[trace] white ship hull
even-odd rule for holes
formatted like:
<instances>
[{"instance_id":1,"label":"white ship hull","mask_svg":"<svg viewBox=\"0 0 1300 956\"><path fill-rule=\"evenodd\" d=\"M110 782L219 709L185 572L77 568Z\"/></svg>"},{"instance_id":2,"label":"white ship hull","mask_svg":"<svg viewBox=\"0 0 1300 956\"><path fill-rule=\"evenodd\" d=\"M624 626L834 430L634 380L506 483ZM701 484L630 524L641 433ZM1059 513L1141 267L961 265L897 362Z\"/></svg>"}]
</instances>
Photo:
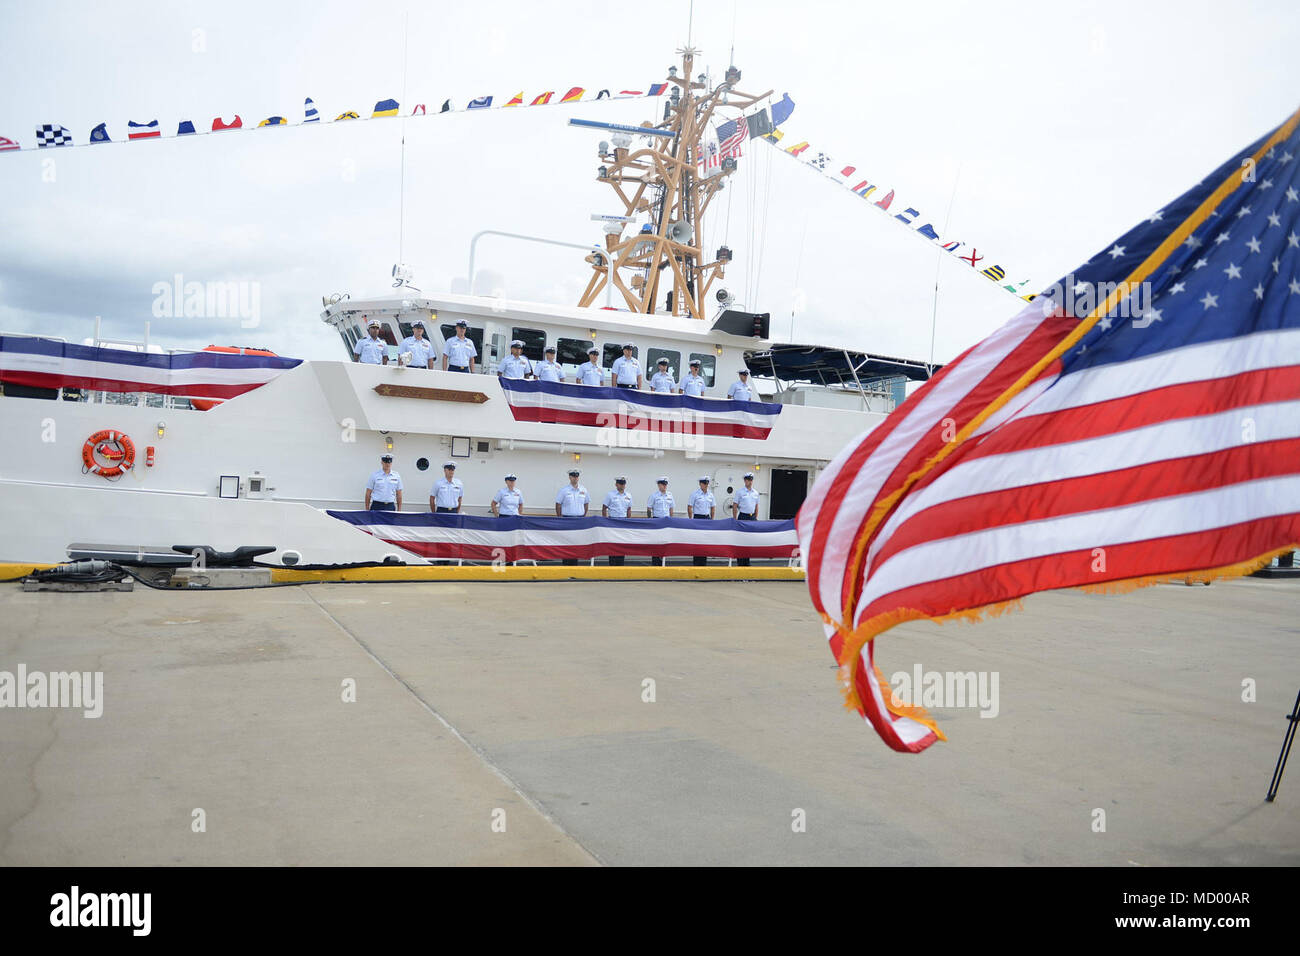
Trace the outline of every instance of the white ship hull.
<instances>
[{"instance_id":1,"label":"white ship hull","mask_svg":"<svg viewBox=\"0 0 1300 956\"><path fill-rule=\"evenodd\" d=\"M637 515L659 476L669 475L680 515L701 474L714 478L721 517L727 489L740 487L743 473L754 469L767 518L774 469L804 470L808 482L852 438L883 418L883 414L792 405L783 408L766 440L699 436L686 448L680 435L632 434L602 445L591 426L515 421L496 376L309 360L256 389L206 411L0 396L0 439L6 452L0 474L0 521L5 530L0 559L21 562L58 562L73 542L133 546L209 545L221 551L244 545L274 545L266 560L279 561L285 551L297 552L302 563L327 564L384 560L389 554L414 563L424 560L326 515L327 509L356 510L362 507L366 479L390 446L405 485L404 511L427 511L429 490L456 443L457 476L465 483L465 512L484 515L506 472L516 472L529 514L553 514L555 494L576 462L597 505L617 474L626 474ZM81 448L88 436L106 427L128 433L139 450L133 470L113 481L82 470ZM379 395L374 389L384 383L487 395L481 404ZM220 498L222 476L238 477L238 498ZM263 477L264 490L258 498L249 477ZM155 447L155 464L147 466L145 446Z\"/></svg>"}]
</instances>

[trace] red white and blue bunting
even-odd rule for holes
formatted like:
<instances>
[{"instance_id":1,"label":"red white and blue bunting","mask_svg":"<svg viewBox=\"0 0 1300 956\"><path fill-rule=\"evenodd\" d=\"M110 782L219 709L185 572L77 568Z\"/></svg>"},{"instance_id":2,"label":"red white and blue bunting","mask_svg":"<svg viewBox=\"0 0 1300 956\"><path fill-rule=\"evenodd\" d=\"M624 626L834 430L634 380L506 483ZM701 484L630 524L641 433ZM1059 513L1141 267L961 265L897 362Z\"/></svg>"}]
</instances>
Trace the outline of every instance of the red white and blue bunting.
<instances>
[{"instance_id":1,"label":"red white and blue bunting","mask_svg":"<svg viewBox=\"0 0 1300 956\"><path fill-rule=\"evenodd\" d=\"M75 388L113 392L147 392L220 399L231 398L262 386L285 371L299 365L302 360L275 356L249 355L214 352L147 353L121 349L78 345L42 338L7 335L0 337L0 382L39 388Z\"/></svg>"},{"instance_id":2,"label":"red white and blue bunting","mask_svg":"<svg viewBox=\"0 0 1300 956\"><path fill-rule=\"evenodd\" d=\"M768 438L782 409L781 404L696 397L619 388L500 378L514 420L582 425L605 429L679 434L688 439L704 435L758 439Z\"/></svg>"},{"instance_id":3,"label":"red white and blue bunting","mask_svg":"<svg viewBox=\"0 0 1300 956\"><path fill-rule=\"evenodd\" d=\"M369 511L330 511L326 513L399 548L433 559L492 561L587 559L606 556L753 558L791 558L797 553L798 543L793 521L690 520L685 518L517 517L498 518L452 514Z\"/></svg>"}]
</instances>

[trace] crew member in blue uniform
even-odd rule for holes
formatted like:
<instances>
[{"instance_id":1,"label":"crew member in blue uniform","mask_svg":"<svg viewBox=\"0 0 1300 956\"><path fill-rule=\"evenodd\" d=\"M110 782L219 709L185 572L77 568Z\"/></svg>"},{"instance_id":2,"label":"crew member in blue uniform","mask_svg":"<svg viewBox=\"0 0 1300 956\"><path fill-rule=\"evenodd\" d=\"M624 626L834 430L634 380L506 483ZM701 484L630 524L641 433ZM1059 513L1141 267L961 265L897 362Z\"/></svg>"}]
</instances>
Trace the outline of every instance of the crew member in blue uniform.
<instances>
[{"instance_id":1,"label":"crew member in blue uniform","mask_svg":"<svg viewBox=\"0 0 1300 956\"><path fill-rule=\"evenodd\" d=\"M579 483L580 472L577 468L569 470L569 483L563 486L556 495L556 515L563 517L583 517L587 515L590 503L590 496L585 487ZM577 558L565 558L562 563L566 565L577 565Z\"/></svg>"},{"instance_id":2,"label":"crew member in blue uniform","mask_svg":"<svg viewBox=\"0 0 1300 956\"><path fill-rule=\"evenodd\" d=\"M564 379L562 366L555 362L556 348L552 346L545 349L545 360L536 366L536 376L539 381L563 383Z\"/></svg>"},{"instance_id":3,"label":"crew member in blue uniform","mask_svg":"<svg viewBox=\"0 0 1300 956\"><path fill-rule=\"evenodd\" d=\"M634 345L630 343L623 345L623 355L614 361L611 368L611 375L617 387L638 390L642 387L643 377L638 361L633 355Z\"/></svg>"},{"instance_id":4,"label":"crew member in blue uniform","mask_svg":"<svg viewBox=\"0 0 1300 956\"><path fill-rule=\"evenodd\" d=\"M597 386L604 386L604 374L599 363L599 349L594 346L588 350L589 360L578 368L577 375L577 382L584 385Z\"/></svg>"},{"instance_id":5,"label":"crew member in blue uniform","mask_svg":"<svg viewBox=\"0 0 1300 956\"><path fill-rule=\"evenodd\" d=\"M738 381L732 383L726 396L730 399L747 402L752 400L752 392L749 382L749 371L746 369L742 369L738 372L739 377Z\"/></svg>"},{"instance_id":6,"label":"crew member in blue uniform","mask_svg":"<svg viewBox=\"0 0 1300 956\"><path fill-rule=\"evenodd\" d=\"M661 476L657 481L657 490L648 497L646 515L650 518L671 518L674 505L673 495L668 490L669 479L665 476ZM652 558L651 563L656 566L664 566L666 559L662 556Z\"/></svg>"},{"instance_id":7,"label":"crew member in blue uniform","mask_svg":"<svg viewBox=\"0 0 1300 956\"><path fill-rule=\"evenodd\" d=\"M463 483L455 475L456 466L454 462L448 461L443 464L444 476L436 481L431 491L429 501L430 510L436 513L460 513L463 499Z\"/></svg>"},{"instance_id":8,"label":"crew member in blue uniform","mask_svg":"<svg viewBox=\"0 0 1300 956\"><path fill-rule=\"evenodd\" d=\"M625 476L617 476L615 480L615 488L607 493L602 503L602 517L609 518L627 518L631 516L632 498L626 491L627 480ZM621 555L610 555L607 562L612 566L621 566L625 564L625 558Z\"/></svg>"},{"instance_id":9,"label":"crew member in blue uniform","mask_svg":"<svg viewBox=\"0 0 1300 956\"><path fill-rule=\"evenodd\" d=\"M710 476L702 476L699 480L700 487L691 493L688 504L688 509L693 520L712 520L715 516L715 497L709 490ZM707 555L698 555L693 557L693 564L697 566L707 565Z\"/></svg>"},{"instance_id":10,"label":"crew member in blue uniform","mask_svg":"<svg viewBox=\"0 0 1300 956\"><path fill-rule=\"evenodd\" d=\"M456 323L455 329L456 335L445 341L442 354L442 369L451 371L473 373L477 350L472 340L467 337L468 324L463 319Z\"/></svg>"},{"instance_id":11,"label":"crew member in blue uniform","mask_svg":"<svg viewBox=\"0 0 1300 956\"><path fill-rule=\"evenodd\" d=\"M398 351L402 353L411 352L410 366L428 369L433 367L435 352L432 342L425 337L425 328L422 321L418 320L412 323L412 334L403 340Z\"/></svg>"},{"instance_id":12,"label":"crew member in blue uniform","mask_svg":"<svg viewBox=\"0 0 1300 956\"><path fill-rule=\"evenodd\" d=\"M699 397L703 396L707 387L705 379L700 375L701 363L699 359L693 359L689 364L689 374L683 378L680 384L680 392L688 396Z\"/></svg>"},{"instance_id":13,"label":"crew member in blue uniform","mask_svg":"<svg viewBox=\"0 0 1300 956\"><path fill-rule=\"evenodd\" d=\"M668 370L670 361L666 358L660 358L657 363L657 369L650 382L651 392L671 394L676 390L676 383Z\"/></svg>"},{"instance_id":14,"label":"crew member in blue uniform","mask_svg":"<svg viewBox=\"0 0 1300 956\"><path fill-rule=\"evenodd\" d=\"M365 510L388 511L401 511L403 486L400 474L392 470L393 455L386 454L381 457L381 469L372 473L367 482L365 496Z\"/></svg>"},{"instance_id":15,"label":"crew member in blue uniform","mask_svg":"<svg viewBox=\"0 0 1300 956\"><path fill-rule=\"evenodd\" d=\"M497 491L491 503L491 509L494 516L519 516L523 514L523 495L516 488L516 475L512 473L505 476L506 485Z\"/></svg>"},{"instance_id":16,"label":"crew member in blue uniform","mask_svg":"<svg viewBox=\"0 0 1300 956\"><path fill-rule=\"evenodd\" d=\"M532 376L531 362L522 355L524 343L517 339L512 341L510 347L511 353L500 362L498 374L502 377L510 379L524 379Z\"/></svg>"},{"instance_id":17,"label":"crew member in blue uniform","mask_svg":"<svg viewBox=\"0 0 1300 956\"><path fill-rule=\"evenodd\" d=\"M367 327L368 336L358 340L354 347L354 360L366 364L388 364L387 344L380 337L381 324L376 320L370 320Z\"/></svg>"},{"instance_id":18,"label":"crew member in blue uniform","mask_svg":"<svg viewBox=\"0 0 1300 956\"><path fill-rule=\"evenodd\" d=\"M735 493L732 504L733 518L740 521L753 521L757 520L759 500L759 492L753 487L755 475L751 472L744 475L744 487ZM748 557L737 558L737 565L742 566L749 566L750 562Z\"/></svg>"}]
</instances>

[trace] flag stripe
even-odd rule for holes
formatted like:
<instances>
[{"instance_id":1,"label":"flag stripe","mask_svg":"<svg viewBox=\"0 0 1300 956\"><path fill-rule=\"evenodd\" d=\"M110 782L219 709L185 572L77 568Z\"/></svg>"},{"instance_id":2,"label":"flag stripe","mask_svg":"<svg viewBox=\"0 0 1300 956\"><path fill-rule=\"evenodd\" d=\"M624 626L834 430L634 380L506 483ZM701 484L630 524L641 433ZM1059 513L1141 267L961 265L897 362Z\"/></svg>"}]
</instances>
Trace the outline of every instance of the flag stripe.
<instances>
[{"instance_id":1,"label":"flag stripe","mask_svg":"<svg viewBox=\"0 0 1300 956\"><path fill-rule=\"evenodd\" d=\"M854 617L855 626L879 611L882 605L894 606L900 599L894 592L1004 564L1075 552L1091 553L1095 549L1229 528L1233 525L1295 514L1300 497L1300 475L1293 474L1237 483L1214 489L1098 511L950 536L917 545L882 562L870 578ZM1058 580L1065 581L1078 577L1068 568L1058 570ZM1192 562L1182 567L1202 566Z\"/></svg>"},{"instance_id":2,"label":"flag stripe","mask_svg":"<svg viewBox=\"0 0 1300 956\"><path fill-rule=\"evenodd\" d=\"M1003 525L1007 526L1063 515L1110 509L1151 499L1208 490L1225 483L1238 483L1254 477L1282 476L1294 470L1293 462L1300 460L1300 438L1285 438L1228 448L1207 454L1165 459L1107 472L1023 485L986 494L977 510L967 500L955 499L930 506L890 531L888 541L878 554L872 555L872 570L892 555L922 543Z\"/></svg>"},{"instance_id":3,"label":"flag stripe","mask_svg":"<svg viewBox=\"0 0 1300 956\"><path fill-rule=\"evenodd\" d=\"M864 621L884 608L907 608L906 619L945 617L961 610L1015 600L1039 591L1107 584L1151 577L1175 578L1198 570L1227 568L1276 550L1278 537L1300 542L1300 513L1293 510L1237 523L1126 542L1114 542L1104 546L1105 571L1093 571L1099 546L1090 539L1083 547L1052 552L1050 561L1032 555L892 592L887 600L868 608ZM1134 510L1139 515L1144 505Z\"/></svg>"}]
</instances>

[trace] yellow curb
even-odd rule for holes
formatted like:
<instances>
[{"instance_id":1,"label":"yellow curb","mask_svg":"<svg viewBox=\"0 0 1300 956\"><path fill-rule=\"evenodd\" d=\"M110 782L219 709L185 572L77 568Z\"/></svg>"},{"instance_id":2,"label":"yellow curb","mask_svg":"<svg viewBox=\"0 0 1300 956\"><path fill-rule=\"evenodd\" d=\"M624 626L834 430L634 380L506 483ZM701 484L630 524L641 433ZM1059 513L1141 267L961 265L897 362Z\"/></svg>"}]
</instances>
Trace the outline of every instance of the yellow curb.
<instances>
[{"instance_id":1,"label":"yellow curb","mask_svg":"<svg viewBox=\"0 0 1300 956\"><path fill-rule=\"evenodd\" d=\"M42 564L7 562L0 562L0 582L18 580L27 576L35 570L42 570L56 567L56 564Z\"/></svg>"},{"instance_id":2,"label":"yellow curb","mask_svg":"<svg viewBox=\"0 0 1300 956\"><path fill-rule=\"evenodd\" d=\"M363 568L311 570L287 568L272 568L272 583L446 581L471 582L479 581L658 580L736 581L743 580L801 581L806 578L802 568L774 567L686 567L532 566L381 566Z\"/></svg>"}]
</instances>

